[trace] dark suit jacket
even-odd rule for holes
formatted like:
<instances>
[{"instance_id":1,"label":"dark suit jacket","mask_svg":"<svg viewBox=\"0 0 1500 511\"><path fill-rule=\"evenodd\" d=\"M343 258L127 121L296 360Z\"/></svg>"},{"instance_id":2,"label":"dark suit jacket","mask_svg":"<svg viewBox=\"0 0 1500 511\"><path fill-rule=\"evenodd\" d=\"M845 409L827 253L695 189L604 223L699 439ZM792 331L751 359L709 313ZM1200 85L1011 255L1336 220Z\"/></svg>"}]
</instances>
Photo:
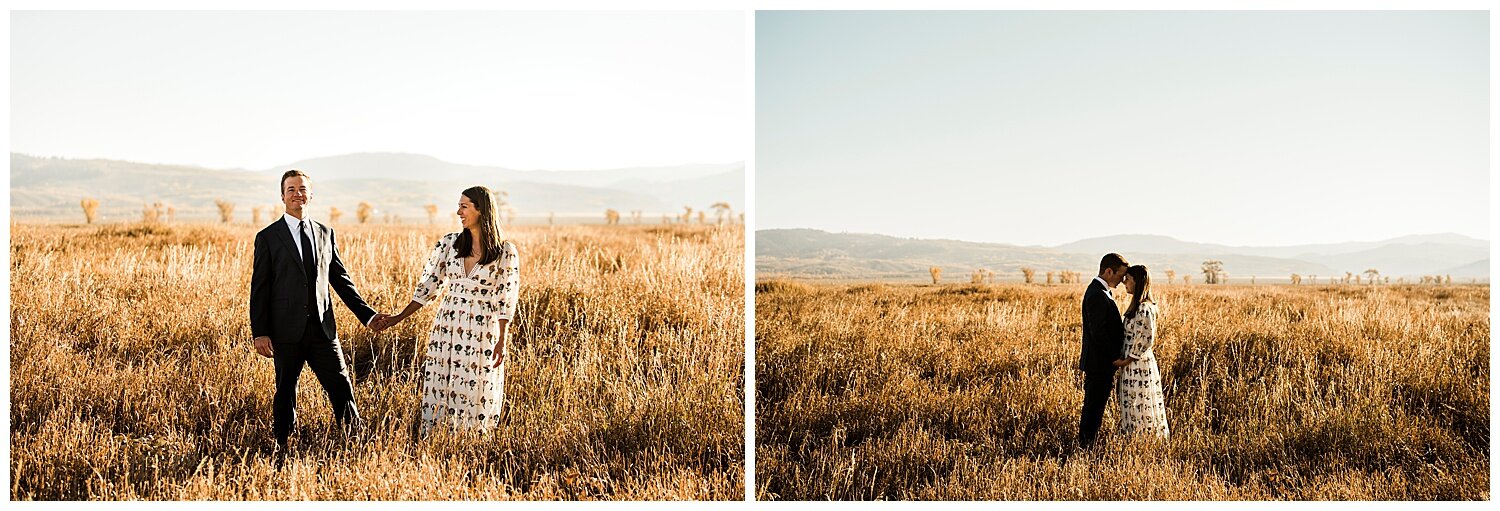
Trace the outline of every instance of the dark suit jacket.
<instances>
[{"instance_id":1,"label":"dark suit jacket","mask_svg":"<svg viewBox=\"0 0 1500 511\"><path fill-rule=\"evenodd\" d=\"M1119 358L1124 346L1124 330L1122 318L1115 302L1108 295L1105 287L1096 280L1091 280L1082 301L1082 345L1078 368L1084 372L1116 370L1112 363Z\"/></svg>"},{"instance_id":2,"label":"dark suit jacket","mask_svg":"<svg viewBox=\"0 0 1500 511\"><path fill-rule=\"evenodd\" d=\"M278 217L273 223L260 231L255 238L249 309L252 336L269 336L274 344L301 342L307 323L307 277L296 243L282 217ZM364 325L377 313L360 296L342 263L332 229L314 220L311 239L316 255L316 303L312 304L326 339L337 339L337 330L328 289L330 284L345 304Z\"/></svg>"}]
</instances>

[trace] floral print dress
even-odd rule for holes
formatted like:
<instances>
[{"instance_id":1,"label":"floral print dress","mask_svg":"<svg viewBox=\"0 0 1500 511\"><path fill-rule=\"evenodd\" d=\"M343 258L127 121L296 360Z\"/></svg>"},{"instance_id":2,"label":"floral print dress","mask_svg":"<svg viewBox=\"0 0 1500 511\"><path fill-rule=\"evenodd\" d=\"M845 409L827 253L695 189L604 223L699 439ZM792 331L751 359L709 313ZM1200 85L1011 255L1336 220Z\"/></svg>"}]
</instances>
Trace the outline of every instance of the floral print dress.
<instances>
[{"instance_id":1,"label":"floral print dress","mask_svg":"<svg viewBox=\"0 0 1500 511\"><path fill-rule=\"evenodd\" d=\"M1137 359L1117 371L1116 392L1120 410L1120 431L1125 434L1140 433L1166 438L1169 432L1162 389L1162 381L1153 351L1157 310L1155 303L1146 302L1140 304L1135 317L1126 319L1124 356Z\"/></svg>"},{"instance_id":2,"label":"floral print dress","mask_svg":"<svg viewBox=\"0 0 1500 511\"><path fill-rule=\"evenodd\" d=\"M503 351L504 341L499 321L511 319L515 313L519 286L518 256L515 245L509 241L502 242L499 256L489 264L475 263L471 271L465 272L463 260L453 246L460 233L445 235L437 244L429 257L412 299L426 305L447 287L432 327L424 361L421 413L423 433L440 421L463 427L486 429L499 423L503 397L505 365L491 367L497 349Z\"/></svg>"}]
</instances>

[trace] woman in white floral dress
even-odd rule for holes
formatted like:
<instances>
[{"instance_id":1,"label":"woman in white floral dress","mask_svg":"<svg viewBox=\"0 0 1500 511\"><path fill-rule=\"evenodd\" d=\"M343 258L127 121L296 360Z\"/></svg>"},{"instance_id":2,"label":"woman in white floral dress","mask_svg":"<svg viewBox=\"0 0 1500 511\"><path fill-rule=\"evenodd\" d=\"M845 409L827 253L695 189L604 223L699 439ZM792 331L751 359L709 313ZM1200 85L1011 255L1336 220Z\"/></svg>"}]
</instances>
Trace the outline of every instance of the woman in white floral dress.
<instances>
[{"instance_id":1,"label":"woman in white floral dress","mask_svg":"<svg viewBox=\"0 0 1500 511\"><path fill-rule=\"evenodd\" d=\"M377 327L382 330L405 319L435 298L447 286L431 330L424 361L421 412L423 433L439 422L482 430L498 425L502 409L508 326L516 310L519 283L518 256L514 243L502 239L494 195L487 187L477 186L463 191L457 211L465 230L446 235L434 246L408 307Z\"/></svg>"},{"instance_id":2,"label":"woman in white floral dress","mask_svg":"<svg viewBox=\"0 0 1500 511\"><path fill-rule=\"evenodd\" d=\"M1146 267L1142 265L1128 267L1124 281L1126 289L1131 295L1131 301L1124 317L1125 336L1124 353L1115 364L1120 367L1115 387L1120 410L1120 431L1124 434L1148 434L1166 439L1169 433L1162 389L1162 381L1153 350L1155 343L1157 308L1150 295L1150 278Z\"/></svg>"}]
</instances>

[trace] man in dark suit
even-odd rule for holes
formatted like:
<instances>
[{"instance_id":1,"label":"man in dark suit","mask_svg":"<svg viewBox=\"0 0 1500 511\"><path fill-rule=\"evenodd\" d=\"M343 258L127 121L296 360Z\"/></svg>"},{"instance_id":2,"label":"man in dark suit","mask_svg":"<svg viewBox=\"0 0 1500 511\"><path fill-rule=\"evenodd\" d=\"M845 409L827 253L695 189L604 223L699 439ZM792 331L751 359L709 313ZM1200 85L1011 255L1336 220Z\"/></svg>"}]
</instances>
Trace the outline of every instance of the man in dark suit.
<instances>
[{"instance_id":1,"label":"man in dark suit","mask_svg":"<svg viewBox=\"0 0 1500 511\"><path fill-rule=\"evenodd\" d=\"M1122 318L1111 291L1122 282L1129 264L1118 253L1108 253L1101 259L1098 276L1088 286L1082 301L1082 344L1078 367L1084 374L1084 398L1079 429L1078 443L1082 448L1090 448L1095 441L1112 388L1117 367L1114 362L1121 357L1124 344L1124 330Z\"/></svg>"},{"instance_id":2,"label":"man in dark suit","mask_svg":"<svg viewBox=\"0 0 1500 511\"><path fill-rule=\"evenodd\" d=\"M368 326L380 315L360 297L341 260L333 231L324 225L306 218L306 206L311 200L311 179L304 172L294 169L284 173L281 180L281 191L286 213L256 235L249 305L250 321L256 352L274 360L276 388L273 407L273 429L278 447L284 452L295 419L296 387L304 364L310 367L330 399L336 421L351 429L358 429L360 420L338 337L328 288L332 286L341 299L360 321Z\"/></svg>"}]
</instances>

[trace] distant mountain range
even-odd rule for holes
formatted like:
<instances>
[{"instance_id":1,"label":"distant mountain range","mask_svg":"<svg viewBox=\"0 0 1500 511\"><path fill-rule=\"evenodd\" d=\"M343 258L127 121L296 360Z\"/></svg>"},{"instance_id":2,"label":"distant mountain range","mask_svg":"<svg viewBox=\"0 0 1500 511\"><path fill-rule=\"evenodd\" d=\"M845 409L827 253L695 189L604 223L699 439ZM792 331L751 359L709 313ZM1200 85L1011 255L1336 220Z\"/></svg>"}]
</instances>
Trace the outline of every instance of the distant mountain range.
<instances>
[{"instance_id":1,"label":"distant mountain range","mask_svg":"<svg viewBox=\"0 0 1500 511\"><path fill-rule=\"evenodd\" d=\"M1272 247L1241 247L1189 242L1158 235L1125 235L1086 239L1053 247L1027 246L947 240L908 239L874 234L832 233L809 229L774 229L755 232L757 278L778 276L833 279L926 280L930 266L942 267L947 278L963 281L976 269L990 270L1005 278L1019 279L1023 267L1035 268L1040 276L1049 271L1069 270L1091 275L1096 272L1099 258L1107 252L1119 252L1133 263L1144 264L1156 270L1174 269L1178 274L1196 274L1205 260L1220 259L1233 282L1253 276L1270 281L1287 279L1292 273L1323 278L1350 272L1357 274L1372 268L1387 276L1451 275L1455 279L1487 279L1489 274L1489 242L1456 234L1419 235L1374 242L1355 242Z\"/></svg>"},{"instance_id":2,"label":"distant mountain range","mask_svg":"<svg viewBox=\"0 0 1500 511\"><path fill-rule=\"evenodd\" d=\"M103 221L139 219L144 204L161 201L174 205L180 218L204 220L217 219L216 198L236 203L236 219L248 222L253 207L279 205L278 180L281 173L290 168L304 169L315 179L313 218L324 218L330 205L352 214L361 200L376 206L378 217L390 212L408 222L426 222L425 204L437 204L444 216L454 208L461 190L479 183L508 193L508 200L519 216L543 222L548 215L602 219L605 209L615 209L628 218L630 210L643 210L643 222L659 223L661 214L680 215L685 205L701 211L718 202L727 202L735 213L744 210L744 163L687 165L576 171L523 170L451 163L430 156L399 153L363 153L308 159L261 170L218 169L97 159L47 158L11 153L11 215L20 220L81 220L79 201L86 196L100 200Z\"/></svg>"}]
</instances>

